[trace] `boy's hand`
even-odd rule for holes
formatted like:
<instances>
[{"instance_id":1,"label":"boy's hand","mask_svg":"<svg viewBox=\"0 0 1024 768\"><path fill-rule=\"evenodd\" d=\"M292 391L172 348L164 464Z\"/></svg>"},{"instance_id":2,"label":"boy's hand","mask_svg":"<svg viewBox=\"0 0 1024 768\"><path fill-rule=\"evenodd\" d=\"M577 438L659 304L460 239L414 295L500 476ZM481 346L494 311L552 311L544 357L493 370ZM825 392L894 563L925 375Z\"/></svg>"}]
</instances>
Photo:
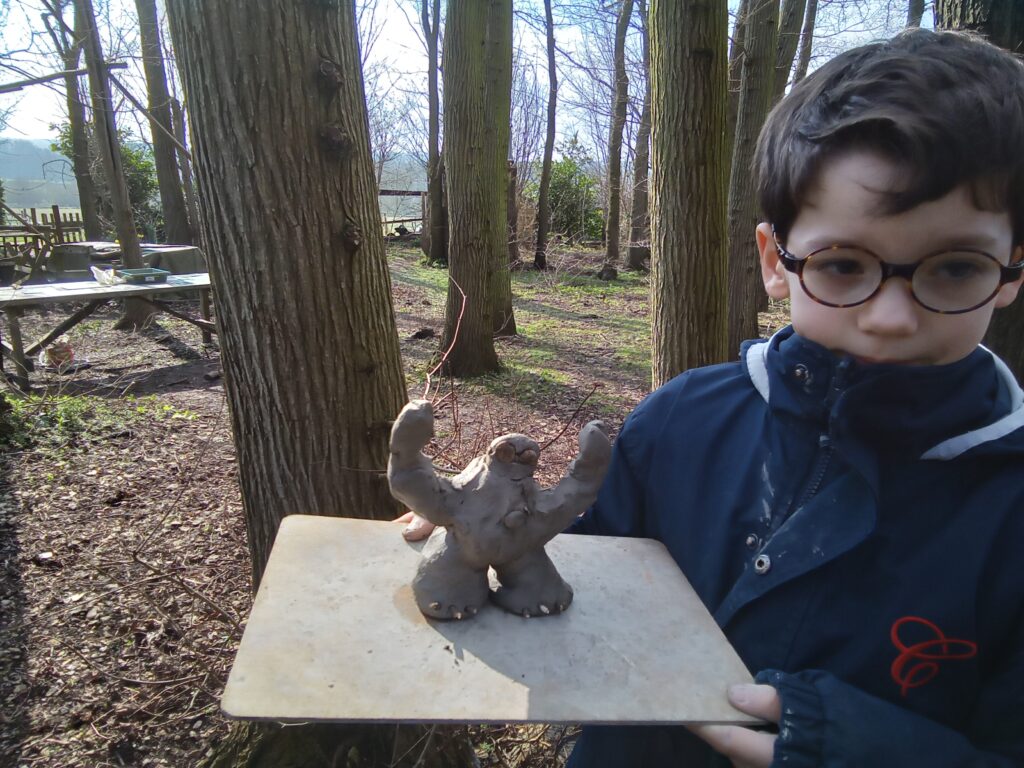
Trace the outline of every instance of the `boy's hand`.
<instances>
[{"instance_id":1,"label":"boy's hand","mask_svg":"<svg viewBox=\"0 0 1024 768\"><path fill-rule=\"evenodd\" d=\"M419 541L428 537L434 529L435 525L424 518L410 511L396 519L395 522L403 523L407 524L402 533L403 537L408 541Z\"/></svg>"},{"instance_id":2,"label":"boy's hand","mask_svg":"<svg viewBox=\"0 0 1024 768\"><path fill-rule=\"evenodd\" d=\"M706 725L690 727L691 731L704 740L714 749L731 760L736 768L769 768L772 762L776 735L760 732L737 726ZM728 691L728 698L731 705L741 712L777 724L781 716L781 702L775 687L766 685L742 684L732 686Z\"/></svg>"}]
</instances>

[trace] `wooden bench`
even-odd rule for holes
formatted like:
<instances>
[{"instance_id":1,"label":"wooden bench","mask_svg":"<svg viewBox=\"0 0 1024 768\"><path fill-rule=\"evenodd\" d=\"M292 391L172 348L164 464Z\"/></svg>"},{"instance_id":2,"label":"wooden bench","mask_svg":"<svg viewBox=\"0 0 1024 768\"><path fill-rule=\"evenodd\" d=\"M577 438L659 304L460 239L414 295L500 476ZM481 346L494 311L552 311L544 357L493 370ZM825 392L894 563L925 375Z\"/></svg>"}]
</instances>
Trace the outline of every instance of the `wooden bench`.
<instances>
[{"instance_id":1,"label":"wooden bench","mask_svg":"<svg viewBox=\"0 0 1024 768\"><path fill-rule=\"evenodd\" d=\"M197 326L202 330L204 343L210 343L216 330L210 314L210 280L208 272L168 276L166 283L102 285L94 281L84 281L21 286L0 288L0 306L6 317L9 342L0 339L0 369L4 358L10 359L14 365L13 380L18 387L26 392L30 389L29 374L33 369L32 358L54 340L81 322L103 305L112 300L132 297L142 299L159 310ZM86 302L84 306L32 344L24 346L19 318L26 307L38 305L71 303ZM176 310L155 298L160 295L194 290L200 293L202 318L195 318Z\"/></svg>"}]
</instances>

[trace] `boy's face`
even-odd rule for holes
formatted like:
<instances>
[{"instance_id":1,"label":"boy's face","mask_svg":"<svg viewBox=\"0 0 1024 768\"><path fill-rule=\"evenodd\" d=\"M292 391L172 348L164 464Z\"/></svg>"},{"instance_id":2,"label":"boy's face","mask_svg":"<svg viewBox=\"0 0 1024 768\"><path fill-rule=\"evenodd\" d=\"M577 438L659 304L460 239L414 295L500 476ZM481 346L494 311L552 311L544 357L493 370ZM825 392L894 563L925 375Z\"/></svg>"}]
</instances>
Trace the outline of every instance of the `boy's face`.
<instances>
[{"instance_id":1,"label":"boy's face","mask_svg":"<svg viewBox=\"0 0 1024 768\"><path fill-rule=\"evenodd\" d=\"M863 247L893 265L912 264L933 253L949 248L965 248L986 251L1005 265L1022 257L1020 246L1014 247L1009 213L982 211L974 207L967 187L958 187L942 198L894 215L880 215L880 193L899 187L900 167L874 153L852 150L826 162L782 246L799 259L815 250L836 244ZM862 362L931 365L951 363L964 358L974 350L984 336L994 309L1008 305L1016 296L1021 281L1003 285L994 299L983 307L963 314L941 314L927 310L913 299L908 279L891 276L874 297L861 305L840 309L819 304L804 292L797 275L783 268L768 222L757 227L757 240L766 292L775 299L790 298L792 324L797 332L839 354L848 354Z\"/></svg>"}]
</instances>

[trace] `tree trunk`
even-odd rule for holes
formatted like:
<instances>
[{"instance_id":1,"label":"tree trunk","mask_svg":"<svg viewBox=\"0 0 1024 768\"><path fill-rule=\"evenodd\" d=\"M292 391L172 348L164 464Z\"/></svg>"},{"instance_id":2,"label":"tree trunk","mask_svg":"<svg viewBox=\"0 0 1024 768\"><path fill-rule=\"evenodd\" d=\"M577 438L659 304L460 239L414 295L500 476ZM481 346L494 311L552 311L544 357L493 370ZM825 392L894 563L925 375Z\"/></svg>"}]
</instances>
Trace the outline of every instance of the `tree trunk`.
<instances>
[{"instance_id":1,"label":"tree trunk","mask_svg":"<svg viewBox=\"0 0 1024 768\"><path fill-rule=\"evenodd\" d=\"M518 223L519 210L517 188L518 190L518 169L515 163L511 159L508 163L507 184L507 210L508 234L507 238L508 256L508 261L510 268L519 264L519 246Z\"/></svg>"},{"instance_id":2,"label":"tree trunk","mask_svg":"<svg viewBox=\"0 0 1024 768\"><path fill-rule=\"evenodd\" d=\"M1024 7L1016 0L937 0L935 7L935 24L937 28L970 30L982 34L991 42L1018 55L1024 54ZM1024 324L1024 299L1019 299L1012 304L995 312L984 343L1004 360L1019 380L1024 381L1024 335L1020 332Z\"/></svg>"},{"instance_id":3,"label":"tree trunk","mask_svg":"<svg viewBox=\"0 0 1024 768\"><path fill-rule=\"evenodd\" d=\"M558 79L555 63L555 40L551 4L551 0L544 0L547 60L549 87L545 144L538 195L537 226L534 267L539 270L547 269L547 239L550 227L550 207L549 194L553 160L553 154L555 138Z\"/></svg>"},{"instance_id":4,"label":"tree trunk","mask_svg":"<svg viewBox=\"0 0 1024 768\"><path fill-rule=\"evenodd\" d=\"M174 142L172 116L155 0L135 0L139 20L143 67L147 84L149 113L155 164L164 222L165 241L174 244L193 244L192 226L189 221L177 159L177 148Z\"/></svg>"},{"instance_id":5,"label":"tree trunk","mask_svg":"<svg viewBox=\"0 0 1024 768\"><path fill-rule=\"evenodd\" d=\"M193 175L189 153L186 151L187 141L184 112L180 103L177 99L171 99L171 105L175 136L180 147L175 147L178 151L182 187L187 208L189 221L193 223L195 236L200 234L200 224L198 204L193 182Z\"/></svg>"},{"instance_id":6,"label":"tree trunk","mask_svg":"<svg viewBox=\"0 0 1024 768\"><path fill-rule=\"evenodd\" d=\"M73 169L79 194L79 201L86 239L93 241L102 240L104 235L99 216L99 195L92 175L85 109L82 92L79 85L78 75L70 74L65 77L66 99L71 140ZM75 22L74 39L66 49L63 59L65 71L72 72L78 69L81 55L84 26L81 14L75 12Z\"/></svg>"},{"instance_id":7,"label":"tree trunk","mask_svg":"<svg viewBox=\"0 0 1024 768\"><path fill-rule=\"evenodd\" d=\"M745 23L749 7L749 0L739 0L729 51L728 68L728 90L727 103L726 146L730 149L733 145L741 81L742 61L744 53L744 47L746 27Z\"/></svg>"},{"instance_id":8,"label":"tree trunk","mask_svg":"<svg viewBox=\"0 0 1024 768\"><path fill-rule=\"evenodd\" d=\"M504 186L503 179L495 175L485 148L485 107L486 77L484 56L487 33L488 4L479 0L448 0L443 48L443 80L445 155L449 219L449 284L441 351L447 351L446 368L452 376L470 376L497 371L499 364L493 341L494 319L490 291L496 257L495 232L503 239L505 210L496 211L491 200L497 198L492 189L497 182Z\"/></svg>"},{"instance_id":9,"label":"tree trunk","mask_svg":"<svg viewBox=\"0 0 1024 768\"><path fill-rule=\"evenodd\" d=\"M754 235L757 222L754 175L751 170L757 138L771 102L778 29L778 0L764 0L752 8L747 18L746 49L742 71L741 92L731 166L728 200L729 224L729 257L728 262L729 326L728 351L731 356L737 355L742 340L758 337L758 311L766 306L766 296L763 289Z\"/></svg>"},{"instance_id":10,"label":"tree trunk","mask_svg":"<svg viewBox=\"0 0 1024 768\"><path fill-rule=\"evenodd\" d=\"M915 28L920 27L924 12L925 0L910 0L908 5L907 28Z\"/></svg>"},{"instance_id":11,"label":"tree trunk","mask_svg":"<svg viewBox=\"0 0 1024 768\"><path fill-rule=\"evenodd\" d=\"M406 399L374 180L353 3L294 3L283 0L173 0L168 8L188 100L205 238L212 277L218 292L218 324L255 585L258 584L282 517L296 513L391 519L398 511L385 479L390 424ZM439 728L431 738L419 727L314 725L287 727L241 724L217 748L206 764L225 768L294 766L377 765L470 765L464 743ZM237 34L239 18L251 29L274 30L274 36Z\"/></svg>"},{"instance_id":12,"label":"tree trunk","mask_svg":"<svg viewBox=\"0 0 1024 768\"><path fill-rule=\"evenodd\" d=\"M633 8L633 0L621 0L614 41L614 87L608 149L607 202L605 238L606 242L605 267L615 267L619 259L621 188L621 160L622 138L628 103L628 78L625 67L625 41Z\"/></svg>"},{"instance_id":13,"label":"tree trunk","mask_svg":"<svg viewBox=\"0 0 1024 768\"><path fill-rule=\"evenodd\" d=\"M514 336L517 332L512 301L511 280L508 255L508 157L509 153L512 74L512 49L513 27L512 0L489 0L485 52L485 150L492 175L487 186L490 196L488 202L492 214L491 237L497 236L490 249L494 259L490 290L494 336Z\"/></svg>"},{"instance_id":14,"label":"tree trunk","mask_svg":"<svg viewBox=\"0 0 1024 768\"><path fill-rule=\"evenodd\" d=\"M934 10L936 28L974 31L982 35L994 44L1018 55L1024 54L1024 6L1017 0L936 0Z\"/></svg>"},{"instance_id":15,"label":"tree trunk","mask_svg":"<svg viewBox=\"0 0 1024 768\"><path fill-rule=\"evenodd\" d=\"M659 386L688 368L726 361L726 149L724 143L726 112L727 63L726 40L728 15L725 0L651 0L652 158L652 366L654 386Z\"/></svg>"},{"instance_id":16,"label":"tree trunk","mask_svg":"<svg viewBox=\"0 0 1024 768\"><path fill-rule=\"evenodd\" d=\"M444 202L444 179L439 146L440 123L438 85L438 44L440 20L440 0L433 0L433 24L428 8L428 0L422 0L421 11L421 21L427 46L428 66L428 233L429 249L427 253L429 262L440 265L448 263L447 211Z\"/></svg>"},{"instance_id":17,"label":"tree trunk","mask_svg":"<svg viewBox=\"0 0 1024 768\"><path fill-rule=\"evenodd\" d=\"M794 84L801 81L807 74L813 46L814 32L818 2L818 0L807 0L807 5L803 28L801 34L796 66L793 76Z\"/></svg>"},{"instance_id":18,"label":"tree trunk","mask_svg":"<svg viewBox=\"0 0 1024 768\"><path fill-rule=\"evenodd\" d=\"M650 239L648 182L650 159L651 99L650 60L648 18L645 0L639 0L638 9L642 24L642 33L643 65L646 76L644 98L636 139L630 233L627 257L627 268L634 270L644 270L650 255L650 246L642 244Z\"/></svg>"},{"instance_id":19,"label":"tree trunk","mask_svg":"<svg viewBox=\"0 0 1024 768\"><path fill-rule=\"evenodd\" d=\"M133 220L132 210L124 175L114 112L110 98L108 77L91 0L74 0L76 14L80 14L84 33L84 51L88 70L93 111L94 130L107 182L121 254L122 265L129 268L142 268L142 263L138 237ZM125 299L123 315L114 326L119 329L136 329L145 325L154 312L152 306L138 299Z\"/></svg>"},{"instance_id":20,"label":"tree trunk","mask_svg":"<svg viewBox=\"0 0 1024 768\"><path fill-rule=\"evenodd\" d=\"M772 105L778 102L785 93L786 86L789 80L800 38L801 25L806 11L806 0L782 0L782 5L780 13L773 85Z\"/></svg>"}]
</instances>

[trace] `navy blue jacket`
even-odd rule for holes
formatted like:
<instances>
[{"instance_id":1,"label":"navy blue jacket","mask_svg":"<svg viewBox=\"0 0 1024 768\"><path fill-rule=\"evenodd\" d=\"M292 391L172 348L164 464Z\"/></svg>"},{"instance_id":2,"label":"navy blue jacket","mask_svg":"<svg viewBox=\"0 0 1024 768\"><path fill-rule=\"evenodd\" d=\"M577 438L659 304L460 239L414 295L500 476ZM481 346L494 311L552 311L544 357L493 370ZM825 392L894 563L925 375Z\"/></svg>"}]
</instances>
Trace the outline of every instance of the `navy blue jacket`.
<instances>
[{"instance_id":1,"label":"navy blue jacket","mask_svg":"<svg viewBox=\"0 0 1024 768\"><path fill-rule=\"evenodd\" d=\"M629 418L616 441L608 477L594 506L573 529L578 532L662 540L749 668L780 691L783 709L773 766L1022 767L1024 751L1024 394L1004 364L982 347L953 365L926 367L860 365L784 329L767 342L745 344L741 361L686 372L646 398ZM725 763L682 727L586 727L569 763L571 768L637 766L711 766Z\"/></svg>"}]
</instances>

